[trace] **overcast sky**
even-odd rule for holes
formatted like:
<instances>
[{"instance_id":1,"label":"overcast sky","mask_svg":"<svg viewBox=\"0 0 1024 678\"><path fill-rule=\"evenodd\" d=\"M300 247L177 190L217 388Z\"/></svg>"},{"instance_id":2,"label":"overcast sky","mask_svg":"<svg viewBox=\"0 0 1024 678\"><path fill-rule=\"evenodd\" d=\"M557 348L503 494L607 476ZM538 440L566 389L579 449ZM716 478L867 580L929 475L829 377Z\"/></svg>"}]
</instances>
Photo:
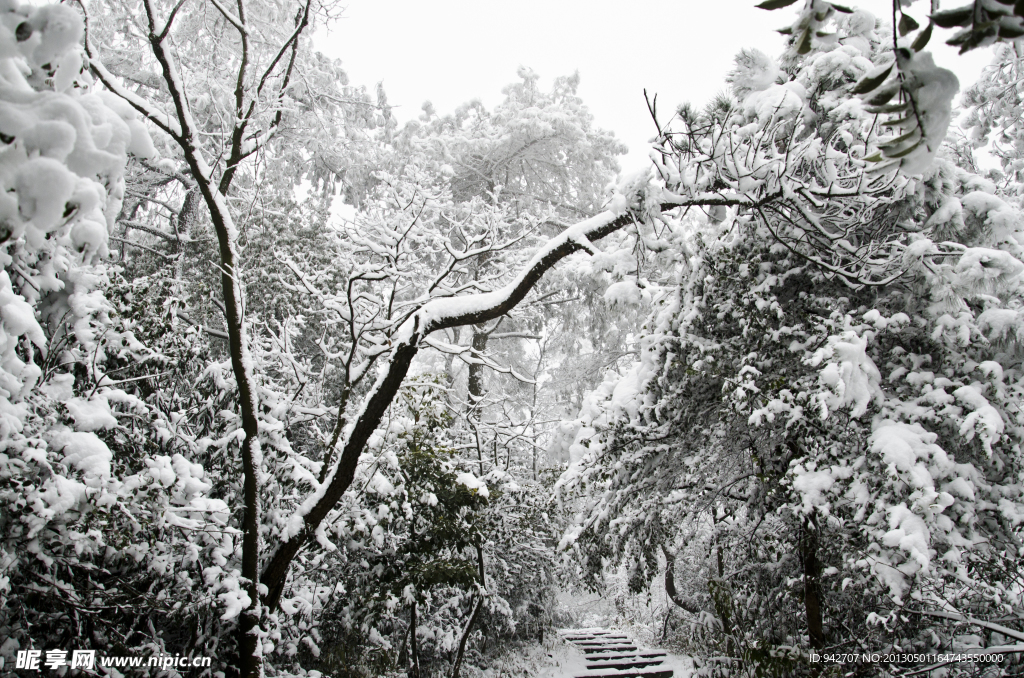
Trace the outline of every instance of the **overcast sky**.
<instances>
[{"instance_id":1,"label":"overcast sky","mask_svg":"<svg viewBox=\"0 0 1024 678\"><path fill-rule=\"evenodd\" d=\"M601 0L518 0L514 2L487 0L350 0L342 18L316 36L319 49L341 60L353 83L372 87L381 81L400 122L419 116L422 102L430 100L442 115L476 97L490 107L502 100L501 88L517 79L518 66L528 66L540 75L545 89L555 76L581 72L580 94L601 127L612 131L630 147L630 154L622 163L625 170L637 168L646 160L646 144L654 129L644 104L643 91L658 95L659 109L668 112L684 101L702 105L724 87L724 78L738 49L752 46L775 56L783 49L783 38L773 30L792 22L794 7L770 12L755 8L756 0L632 0L628 2ZM950 32L938 32L930 43L938 63L957 72L962 88L974 81L991 58L989 50L978 50L962 57L942 43ZM887 17L892 4L883 0L849 3ZM928 3L916 2L907 11L923 24Z\"/></svg>"}]
</instances>

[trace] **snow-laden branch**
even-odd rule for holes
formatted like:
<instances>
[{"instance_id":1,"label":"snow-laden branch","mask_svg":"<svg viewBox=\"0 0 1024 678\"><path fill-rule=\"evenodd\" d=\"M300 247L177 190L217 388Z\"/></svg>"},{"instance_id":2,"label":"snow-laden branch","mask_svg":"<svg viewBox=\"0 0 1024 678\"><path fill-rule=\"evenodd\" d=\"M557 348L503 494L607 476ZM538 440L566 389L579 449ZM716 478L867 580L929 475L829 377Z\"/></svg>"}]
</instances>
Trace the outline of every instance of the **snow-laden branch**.
<instances>
[{"instance_id":1,"label":"snow-laden branch","mask_svg":"<svg viewBox=\"0 0 1024 678\"><path fill-rule=\"evenodd\" d=\"M390 339L390 352L381 368L376 382L338 439L341 452L314 492L305 499L288 520L281 534L282 543L266 562L260 581L268 591L262 598L272 610L280 599L291 562L301 547L311 539L348 489L355 476L359 458L369 438L377 428L404 380L412 361L429 335L440 330L468 325L478 325L505 315L521 303L546 272L567 256L580 251L589 251L593 243L644 218L631 207L639 194L650 190L649 183L632 186L631 196L617 196L611 209L569 227L542 246L509 283L493 291L427 300L408 315ZM647 200L643 211L648 214L656 214L677 208L737 203L735 198L703 193L696 196L680 196L681 200ZM779 193L773 192L759 198L743 197L743 206L753 209L781 197ZM333 455L334 444L327 453Z\"/></svg>"},{"instance_id":2,"label":"snow-laden branch","mask_svg":"<svg viewBox=\"0 0 1024 678\"><path fill-rule=\"evenodd\" d=\"M526 332L506 332L502 333L489 334L489 339L495 340L504 339L526 339L539 340L543 338L537 334Z\"/></svg>"},{"instance_id":3,"label":"snow-laden branch","mask_svg":"<svg viewBox=\"0 0 1024 678\"><path fill-rule=\"evenodd\" d=\"M168 233L134 220L122 220L117 223L124 225L126 229L134 229L142 231L161 238L170 242L177 242L180 238L174 234Z\"/></svg>"},{"instance_id":4,"label":"snow-laden branch","mask_svg":"<svg viewBox=\"0 0 1024 678\"><path fill-rule=\"evenodd\" d=\"M233 14L217 0L209 0L214 6L224 17L233 26L242 34L248 36L248 29L241 20Z\"/></svg>"},{"instance_id":5,"label":"snow-laden branch","mask_svg":"<svg viewBox=\"0 0 1024 678\"><path fill-rule=\"evenodd\" d=\"M919 615L936 617L960 622L988 629L1019 641L1024 642L1024 632L1013 629L1000 624L977 619L956 613L941 611L917 610L910 611Z\"/></svg>"},{"instance_id":6,"label":"snow-laden branch","mask_svg":"<svg viewBox=\"0 0 1024 678\"><path fill-rule=\"evenodd\" d=\"M183 312L179 311L175 311L175 316L205 332L212 337L224 340L229 340L229 335L225 332L211 328L196 321Z\"/></svg>"},{"instance_id":7,"label":"snow-laden branch","mask_svg":"<svg viewBox=\"0 0 1024 678\"><path fill-rule=\"evenodd\" d=\"M596 241L633 223L635 216L630 212L606 211L586 221L573 225L541 247L511 282L494 291L457 297L429 300L408 317L393 337L391 352L376 382L341 439L341 453L319 487L302 503L289 520L280 545L264 568L261 581L267 588L266 602L273 608L280 598L290 563L301 547L311 538L350 485L355 475L360 454L398 391L417 352L429 334L447 328L486 322L504 315L522 301L544 274L563 258L583 249L579 240ZM676 205L664 205L665 210Z\"/></svg>"},{"instance_id":8,"label":"snow-laden branch","mask_svg":"<svg viewBox=\"0 0 1024 678\"><path fill-rule=\"evenodd\" d=\"M109 90L124 100L164 132L177 139L182 136L181 128L176 121L144 99L121 85L117 77L110 73L100 61L93 56L94 53L87 40L85 47L90 58L89 66L92 71Z\"/></svg>"},{"instance_id":9,"label":"snow-laden branch","mask_svg":"<svg viewBox=\"0 0 1024 678\"><path fill-rule=\"evenodd\" d=\"M434 339L426 338L423 343L446 354L458 355L463 362L472 365L482 365L496 372L509 375L521 383L534 384L535 380L520 374L511 366L505 367L493 361L482 355L472 355L477 352L470 346L464 346L452 344Z\"/></svg>"}]
</instances>

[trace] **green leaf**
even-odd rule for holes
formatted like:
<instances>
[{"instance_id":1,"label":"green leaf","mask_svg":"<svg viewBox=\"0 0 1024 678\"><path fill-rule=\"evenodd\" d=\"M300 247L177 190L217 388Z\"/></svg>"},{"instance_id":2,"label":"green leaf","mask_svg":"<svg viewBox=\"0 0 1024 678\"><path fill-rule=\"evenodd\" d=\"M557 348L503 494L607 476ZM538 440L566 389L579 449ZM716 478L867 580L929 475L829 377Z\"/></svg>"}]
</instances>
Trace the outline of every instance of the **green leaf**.
<instances>
[{"instance_id":1,"label":"green leaf","mask_svg":"<svg viewBox=\"0 0 1024 678\"><path fill-rule=\"evenodd\" d=\"M959 54L963 54L982 45L989 44L997 35L997 26L996 22L991 21L983 24L975 24L973 28L962 31L946 43L952 45L960 45Z\"/></svg>"},{"instance_id":2,"label":"green leaf","mask_svg":"<svg viewBox=\"0 0 1024 678\"><path fill-rule=\"evenodd\" d=\"M783 35L792 35L793 32L792 27L786 27L781 29L777 29L776 33L777 32Z\"/></svg>"},{"instance_id":3,"label":"green leaf","mask_svg":"<svg viewBox=\"0 0 1024 678\"><path fill-rule=\"evenodd\" d=\"M864 161L869 162L875 163L880 162L884 160L883 156L880 152L876 152L870 156L863 158Z\"/></svg>"},{"instance_id":4,"label":"green leaf","mask_svg":"<svg viewBox=\"0 0 1024 678\"><path fill-rule=\"evenodd\" d=\"M881 74L875 77L866 77L859 81L852 91L853 94L863 94L874 90L886 79L892 70L894 64L890 64Z\"/></svg>"},{"instance_id":5,"label":"green leaf","mask_svg":"<svg viewBox=\"0 0 1024 678\"><path fill-rule=\"evenodd\" d=\"M909 104L905 103L898 103L894 104L890 104L881 106L866 106L865 108L869 113L876 114L885 114L902 113L909 110Z\"/></svg>"},{"instance_id":6,"label":"green leaf","mask_svg":"<svg viewBox=\"0 0 1024 678\"><path fill-rule=\"evenodd\" d=\"M1001 24L999 30L999 38L1007 40L1014 40L1023 36L1024 36L1024 28L1017 26L1007 26Z\"/></svg>"},{"instance_id":7,"label":"green leaf","mask_svg":"<svg viewBox=\"0 0 1024 678\"><path fill-rule=\"evenodd\" d=\"M842 5L834 4L836 3L831 3L832 8L838 12L846 14L853 14L853 9Z\"/></svg>"},{"instance_id":8,"label":"green leaf","mask_svg":"<svg viewBox=\"0 0 1024 678\"><path fill-rule=\"evenodd\" d=\"M945 43L952 46L958 46L968 41L972 35L972 30L968 28L960 31Z\"/></svg>"},{"instance_id":9,"label":"green leaf","mask_svg":"<svg viewBox=\"0 0 1024 678\"><path fill-rule=\"evenodd\" d=\"M932 34L934 24L930 22L926 28L918 34L911 46L911 49L915 52L919 52L926 46L930 39Z\"/></svg>"},{"instance_id":10,"label":"green leaf","mask_svg":"<svg viewBox=\"0 0 1024 678\"><path fill-rule=\"evenodd\" d=\"M878 147L887 152L890 150L895 149L901 146L905 143L917 137L921 136L916 128ZM892 155L889 157L901 157L897 155Z\"/></svg>"},{"instance_id":11,"label":"green leaf","mask_svg":"<svg viewBox=\"0 0 1024 678\"><path fill-rule=\"evenodd\" d=\"M755 7L767 10L774 10L783 8L793 4L798 0L766 0Z\"/></svg>"},{"instance_id":12,"label":"green leaf","mask_svg":"<svg viewBox=\"0 0 1024 678\"><path fill-rule=\"evenodd\" d=\"M896 153L887 156L891 159L895 159L902 158L908 155L915 150L921 145L920 141L911 145L907 148Z\"/></svg>"},{"instance_id":13,"label":"green leaf","mask_svg":"<svg viewBox=\"0 0 1024 678\"><path fill-rule=\"evenodd\" d=\"M900 83L896 81L882 88L865 102L867 106L877 107L887 104L900 90Z\"/></svg>"},{"instance_id":14,"label":"green leaf","mask_svg":"<svg viewBox=\"0 0 1024 678\"><path fill-rule=\"evenodd\" d=\"M930 17L933 22L941 28L951 28L959 26L966 26L971 22L973 15L974 9L973 4L955 9L937 12Z\"/></svg>"},{"instance_id":15,"label":"green leaf","mask_svg":"<svg viewBox=\"0 0 1024 678\"><path fill-rule=\"evenodd\" d=\"M810 52L812 45L811 34L809 30L805 30L801 37L797 50L797 54L804 55Z\"/></svg>"},{"instance_id":16,"label":"green leaf","mask_svg":"<svg viewBox=\"0 0 1024 678\"><path fill-rule=\"evenodd\" d=\"M902 37L913 31L918 29L920 26L917 21L907 14L902 14L898 24L899 35Z\"/></svg>"}]
</instances>

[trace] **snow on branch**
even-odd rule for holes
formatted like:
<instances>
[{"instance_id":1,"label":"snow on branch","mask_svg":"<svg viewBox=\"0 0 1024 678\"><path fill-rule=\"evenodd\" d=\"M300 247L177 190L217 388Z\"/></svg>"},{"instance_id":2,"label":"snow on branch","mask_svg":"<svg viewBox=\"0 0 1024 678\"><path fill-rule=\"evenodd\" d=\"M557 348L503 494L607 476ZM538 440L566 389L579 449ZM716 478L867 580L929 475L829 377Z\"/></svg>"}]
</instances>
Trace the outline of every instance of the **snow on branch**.
<instances>
[{"instance_id":1,"label":"snow on branch","mask_svg":"<svg viewBox=\"0 0 1024 678\"><path fill-rule=\"evenodd\" d=\"M280 535L281 543L266 563L260 581L267 587L266 604L273 608L281 596L290 563L301 547L311 539L352 483L364 447L379 424L403 382L413 359L430 334L437 331L467 325L478 325L505 315L524 299L547 271L569 255L586 249L582 242L592 243L628 226L645 215L694 206L718 205L734 199L712 194L653 203L650 198L663 196L645 181L636 180L630 190L631 197L620 196L612 202L614 208L571 226L542 246L509 283L494 291L428 300L408 316L390 339L390 355L382 366L377 380L339 439L341 453L316 490L305 499L288 520ZM760 199L749 198L744 202L753 208L779 197L773 194ZM637 204L643 213L637 214Z\"/></svg>"},{"instance_id":2,"label":"snow on branch","mask_svg":"<svg viewBox=\"0 0 1024 678\"><path fill-rule=\"evenodd\" d=\"M94 51L86 40L86 51L90 58L89 65L90 69L109 90L124 100L164 132L177 139L182 136L181 128L176 121L141 97L122 86L118 78L108 71L104 65L94 55Z\"/></svg>"},{"instance_id":3,"label":"snow on branch","mask_svg":"<svg viewBox=\"0 0 1024 678\"><path fill-rule=\"evenodd\" d=\"M511 366L505 367L481 355L470 346L456 345L430 338L426 338L423 343L441 352L459 356L461 360L468 364L476 364L485 366L499 373L506 374L523 383L530 384L536 383L534 379L520 374Z\"/></svg>"},{"instance_id":4,"label":"snow on branch","mask_svg":"<svg viewBox=\"0 0 1024 678\"><path fill-rule=\"evenodd\" d=\"M217 0L209 0L219 12L223 15L225 19L235 27L238 31L244 35L248 36L248 29L240 19L233 14Z\"/></svg>"}]
</instances>

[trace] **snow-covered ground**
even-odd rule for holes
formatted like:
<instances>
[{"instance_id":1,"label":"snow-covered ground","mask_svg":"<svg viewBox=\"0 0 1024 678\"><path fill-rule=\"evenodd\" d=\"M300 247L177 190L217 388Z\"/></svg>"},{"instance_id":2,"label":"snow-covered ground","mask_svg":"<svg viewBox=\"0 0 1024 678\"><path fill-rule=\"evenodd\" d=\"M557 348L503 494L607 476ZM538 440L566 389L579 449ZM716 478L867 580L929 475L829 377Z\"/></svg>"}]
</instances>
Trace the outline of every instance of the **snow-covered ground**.
<instances>
[{"instance_id":1,"label":"snow-covered ground","mask_svg":"<svg viewBox=\"0 0 1024 678\"><path fill-rule=\"evenodd\" d=\"M563 640L556 634L548 634L543 643L536 643L511 651L503 658L484 671L471 667L462 674L468 678L574 678L587 675L587 666L583 653L570 643ZM687 657L668 653L659 669L673 669L675 678L689 678L693 671L692 661ZM643 649L659 649L644 646Z\"/></svg>"},{"instance_id":2,"label":"snow-covered ground","mask_svg":"<svg viewBox=\"0 0 1024 678\"><path fill-rule=\"evenodd\" d=\"M551 636L542 644L532 646L518 657L507 662L504 667L496 667L485 671L481 674L487 678L507 678L520 675L538 678L574 678L588 674L584 655L578 648L556 636ZM692 661L687 657L667 653L663 663L656 668L660 670L673 669L675 678L689 678L693 671ZM641 651L658 648L641 647Z\"/></svg>"},{"instance_id":3,"label":"snow-covered ground","mask_svg":"<svg viewBox=\"0 0 1024 678\"><path fill-rule=\"evenodd\" d=\"M555 636L549 644L550 648L539 660L536 674L537 678L554 678L573 677L585 674L587 669L583 653L569 643Z\"/></svg>"}]
</instances>

